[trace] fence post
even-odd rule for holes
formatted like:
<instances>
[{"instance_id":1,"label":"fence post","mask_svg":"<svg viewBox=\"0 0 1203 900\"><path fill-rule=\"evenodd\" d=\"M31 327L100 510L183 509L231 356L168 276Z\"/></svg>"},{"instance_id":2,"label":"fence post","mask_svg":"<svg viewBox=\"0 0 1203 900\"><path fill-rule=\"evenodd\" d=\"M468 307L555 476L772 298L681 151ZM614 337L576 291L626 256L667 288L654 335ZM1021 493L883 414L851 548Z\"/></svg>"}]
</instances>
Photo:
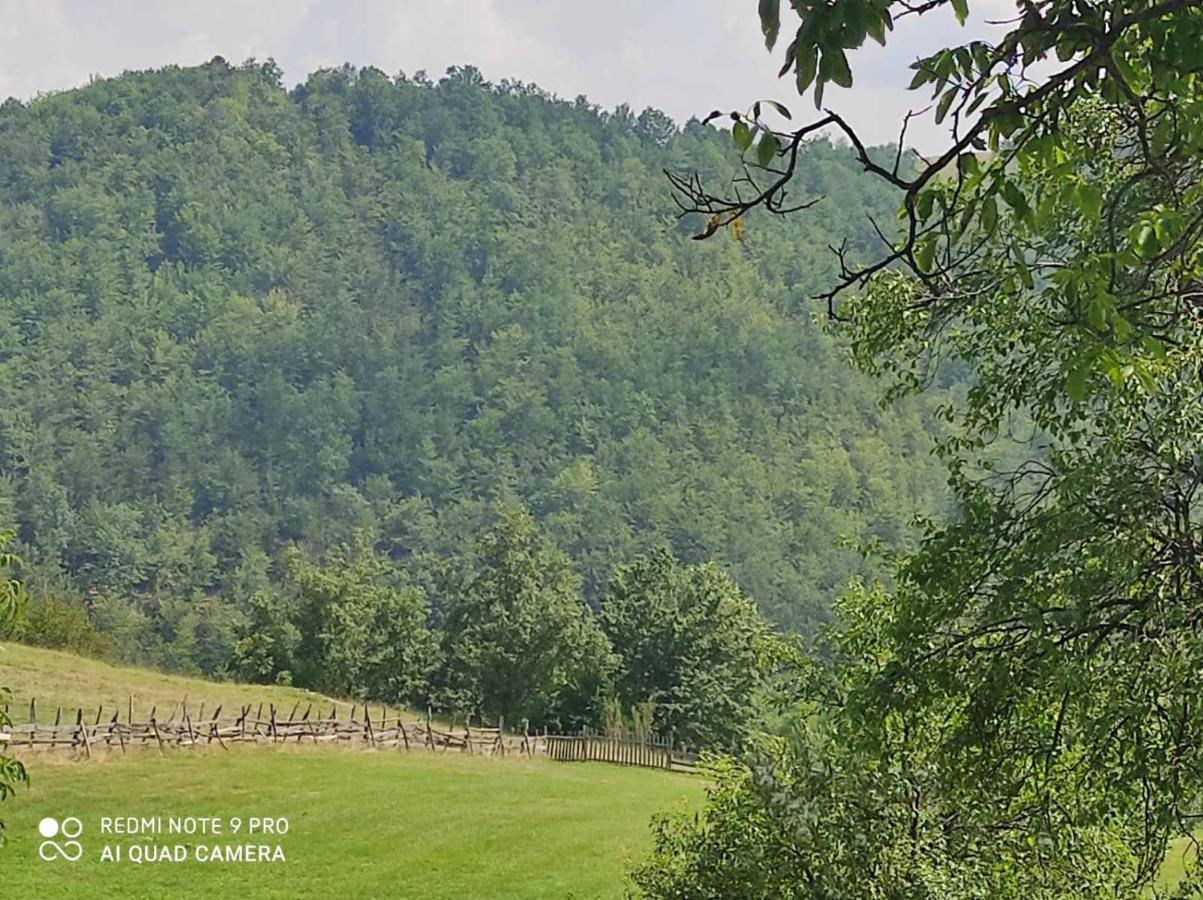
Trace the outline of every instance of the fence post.
<instances>
[{"instance_id":1,"label":"fence post","mask_svg":"<svg viewBox=\"0 0 1203 900\"><path fill-rule=\"evenodd\" d=\"M163 749L163 740L158 730L155 715L157 706L152 706L150 721L152 731L158 743L161 753Z\"/></svg>"},{"instance_id":2,"label":"fence post","mask_svg":"<svg viewBox=\"0 0 1203 900\"><path fill-rule=\"evenodd\" d=\"M82 707L77 711L77 719L81 736L83 741L86 753L89 759L92 757L90 742L90 735L87 723L84 720L82 714Z\"/></svg>"}]
</instances>

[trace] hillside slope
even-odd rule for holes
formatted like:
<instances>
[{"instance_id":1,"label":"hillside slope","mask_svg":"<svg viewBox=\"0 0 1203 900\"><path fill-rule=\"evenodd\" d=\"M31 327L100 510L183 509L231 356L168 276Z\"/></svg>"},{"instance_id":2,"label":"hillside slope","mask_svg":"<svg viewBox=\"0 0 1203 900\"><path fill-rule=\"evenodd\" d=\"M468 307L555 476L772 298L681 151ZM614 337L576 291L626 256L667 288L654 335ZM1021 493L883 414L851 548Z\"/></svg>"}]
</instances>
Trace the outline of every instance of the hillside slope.
<instances>
[{"instance_id":1,"label":"hillside slope","mask_svg":"<svg viewBox=\"0 0 1203 900\"><path fill-rule=\"evenodd\" d=\"M194 712L204 704L209 711L221 706L235 715L243 705L274 704L288 713L297 703L303 708L309 703L326 710L334 700L314 692L286 686L217 682L102 662L63 652L5 642L0 644L0 684L10 692L3 702L8 703L12 719L19 723L28 721L29 702L35 699L38 722L54 719L56 709L61 708L72 721L77 709L84 709L91 717L99 706L124 718L132 704L136 717L148 715L153 706L164 718L184 700ZM337 701L347 706L351 701Z\"/></svg>"},{"instance_id":2,"label":"hillside slope","mask_svg":"<svg viewBox=\"0 0 1203 900\"><path fill-rule=\"evenodd\" d=\"M849 152L819 141L804 149L805 189L828 199L792 223L749 220L746 240L689 241L695 223L675 221L663 167L726 180L735 168L726 136L694 122L679 131L663 117L556 100L527 85L485 83L473 69L455 70L437 83L367 70L321 72L287 93L273 64L233 68L218 60L198 68L137 73L0 109L0 516L17 522L27 581L37 590L82 596L125 656L190 670L222 671L253 592L271 586L282 546L297 541L314 555L362 530L432 593L431 562L465 545L493 499L519 497L570 555L594 598L615 564L662 543L687 560L717 559L776 622L808 630L825 617L830 598L851 576L874 571L839 538L905 546L914 514L942 514L944 477L927 452L939 391L918 404L882 411L876 387L849 371L804 299L831 274L830 243L866 244L866 213L888 222L893 212L881 189L859 176Z\"/></svg>"}]
</instances>

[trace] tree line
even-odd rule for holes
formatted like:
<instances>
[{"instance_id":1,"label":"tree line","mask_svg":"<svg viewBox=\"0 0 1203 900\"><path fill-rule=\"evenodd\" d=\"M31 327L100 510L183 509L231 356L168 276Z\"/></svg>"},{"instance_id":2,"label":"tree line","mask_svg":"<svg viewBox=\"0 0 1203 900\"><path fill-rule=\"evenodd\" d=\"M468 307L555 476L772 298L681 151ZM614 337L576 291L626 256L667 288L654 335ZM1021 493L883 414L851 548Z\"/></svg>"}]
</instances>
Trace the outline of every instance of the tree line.
<instances>
[{"instance_id":1,"label":"tree line","mask_svg":"<svg viewBox=\"0 0 1203 900\"><path fill-rule=\"evenodd\" d=\"M713 563L685 565L664 548L618 566L594 608L583 601L581 580L567 557L520 506L503 505L467 552L444 561L437 576L433 617L430 600L360 534L354 543L335 548L327 560L314 561L293 548L287 555L285 580L278 591L253 595L251 625L234 647L233 675L249 681L293 684L332 694L433 708L479 721L564 731L590 726L658 734L695 748L732 749L785 709L789 680L801 659L797 640L775 633L732 579Z\"/></svg>"}]
</instances>

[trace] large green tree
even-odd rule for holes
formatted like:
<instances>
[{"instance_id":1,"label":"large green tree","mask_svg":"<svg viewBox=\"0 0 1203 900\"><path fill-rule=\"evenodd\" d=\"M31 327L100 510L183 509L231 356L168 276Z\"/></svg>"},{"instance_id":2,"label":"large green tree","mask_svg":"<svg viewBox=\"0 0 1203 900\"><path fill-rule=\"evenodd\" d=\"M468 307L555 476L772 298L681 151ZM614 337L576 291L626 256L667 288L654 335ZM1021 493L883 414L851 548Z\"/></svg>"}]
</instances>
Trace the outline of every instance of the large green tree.
<instances>
[{"instance_id":1,"label":"large green tree","mask_svg":"<svg viewBox=\"0 0 1203 900\"><path fill-rule=\"evenodd\" d=\"M503 718L515 727L525 718L538 723L555 716L586 712L614 663L606 639L581 599L579 577L574 574L567 558L536 526L527 510L507 506L499 510L496 523L481 537L470 559L460 559L460 569L450 575L443 636L445 670L442 679L453 707L496 721Z\"/></svg>"},{"instance_id":2,"label":"large green tree","mask_svg":"<svg viewBox=\"0 0 1203 900\"><path fill-rule=\"evenodd\" d=\"M424 696L428 676L436 661L435 635L427 629L427 605L421 592L405 584L399 571L375 551L366 536L360 533L352 544L341 545L320 564L309 559L297 548L291 548L286 557L286 583L296 606L293 621L299 637L292 655L293 678L298 683L333 694L398 703L409 702ZM253 631L249 637L253 642L259 635Z\"/></svg>"},{"instance_id":3,"label":"large green tree","mask_svg":"<svg viewBox=\"0 0 1203 900\"><path fill-rule=\"evenodd\" d=\"M750 600L743 596L731 578L714 564L683 565L664 549L618 568L601 603L600 623L619 661L613 679L615 697L626 709L649 702L654 712L653 728L687 746L715 748L736 747L753 723L760 721L765 710L758 705L782 658L782 647Z\"/></svg>"},{"instance_id":4,"label":"large green tree","mask_svg":"<svg viewBox=\"0 0 1203 900\"><path fill-rule=\"evenodd\" d=\"M1198 495L1203 425L1200 288L1203 278L1203 13L1198 2L1047 2L1024 2L996 40L949 47L915 63L914 89L934 89L935 117L952 125L949 143L928 159L875 157L834 110L789 131L771 129L767 104L736 116L734 140L756 156L749 171L759 190L715 194L696 180L678 182L687 204L710 217L704 234L762 207L783 213L787 189L796 196L796 154L816 128L833 127L846 134L868 170L898 191L903 229L886 233L877 253L838 251L839 274L820 295L846 327L859 364L894 378L898 394L922 390L949 364L969 367L975 386L948 414L953 432L940 445L962 511L957 522L931 526L918 551L901 560L893 590L854 593L833 651L838 687L820 690L806 721L820 735L785 753L780 767L751 768L753 783L732 793L769 818L802 858L837 871L859 840L874 849L861 884L827 891L844 896L1092 896L1130 894L1157 877L1170 838L1192 834L1203 789L1203 719L1193 688L1203 662L1203 532ZM885 41L896 17L968 14L966 2L793 4L801 28L787 41L786 66L802 90L853 83L848 53L870 37ZM664 840L664 852L691 846L700 866L722 848L688 829ZM762 2L759 9L770 48L780 32L780 3ZM822 802L823 829L792 832ZM805 883L807 864L779 870L783 884ZM814 764L829 769L827 786L806 777ZM672 894L670 877L652 892Z\"/></svg>"}]
</instances>

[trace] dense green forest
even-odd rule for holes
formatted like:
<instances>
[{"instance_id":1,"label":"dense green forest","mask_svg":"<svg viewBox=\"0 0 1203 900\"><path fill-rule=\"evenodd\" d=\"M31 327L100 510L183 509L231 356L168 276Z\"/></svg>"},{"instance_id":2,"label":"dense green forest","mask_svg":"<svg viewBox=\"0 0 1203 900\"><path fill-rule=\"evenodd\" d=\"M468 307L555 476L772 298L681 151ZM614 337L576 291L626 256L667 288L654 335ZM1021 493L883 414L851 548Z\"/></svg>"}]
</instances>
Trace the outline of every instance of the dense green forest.
<instances>
[{"instance_id":1,"label":"dense green forest","mask_svg":"<svg viewBox=\"0 0 1203 900\"><path fill-rule=\"evenodd\" d=\"M83 609L122 657L218 675L231 671L233 647L262 630L273 591L288 580L289 552L318 564L365 541L436 624L446 613L444 562L470 552L500 503L523 507L570 562L582 599L596 606L616 567L661 546L687 563L717 562L772 622L810 634L848 580L879 568L844 540L898 550L913 540L912 518L944 513L945 475L928 451L949 387L883 411L877 384L850 369L806 298L834 274L828 245L846 239L854 250L874 240L866 217L890 221L897 203L843 148L819 139L802 148L799 189L828 199L784 227L751 216L741 239L690 242L697 223L677 221L662 170L728 178L738 163L727 136L694 120L681 129L656 110L604 112L582 99L566 103L528 84L488 84L473 68L453 69L439 81L349 69L319 72L288 92L274 63L231 66L217 58L205 66L135 73L0 108L0 496L44 631Z\"/></svg>"}]
</instances>

